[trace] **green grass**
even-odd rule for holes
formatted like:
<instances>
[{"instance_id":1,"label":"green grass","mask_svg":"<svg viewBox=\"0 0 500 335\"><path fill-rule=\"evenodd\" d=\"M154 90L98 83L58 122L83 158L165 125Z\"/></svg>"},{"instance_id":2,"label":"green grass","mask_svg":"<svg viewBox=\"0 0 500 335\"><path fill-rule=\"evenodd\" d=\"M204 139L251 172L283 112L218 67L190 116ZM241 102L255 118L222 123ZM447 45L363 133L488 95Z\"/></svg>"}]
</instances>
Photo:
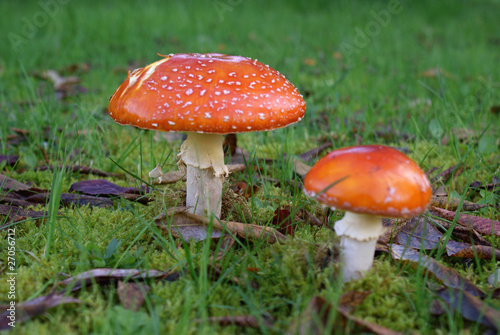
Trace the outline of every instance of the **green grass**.
<instances>
[{"instance_id":1,"label":"green grass","mask_svg":"<svg viewBox=\"0 0 500 335\"><path fill-rule=\"evenodd\" d=\"M331 140L335 148L351 145L377 143L409 149L409 156L427 170L436 167L443 170L461 162L470 168L445 184L449 191L466 200L498 204L498 194L478 193L467 187L473 180L490 183L499 172L499 116L489 110L500 103L500 64L498 11L500 6L496 1L407 1L357 52L349 53L341 44L355 46L358 31L376 20L373 15L389 8L385 1L343 1L190 1L161 3L154 1L73 1L60 5L54 15L47 16L47 22L26 36L28 22L44 11L37 1L0 1L0 44L0 154L20 154L19 166L5 168L1 173L55 192L46 206L38 206L51 214L47 220L30 220L16 224L17 302L48 294L53 284L67 275L74 275L100 265L177 271L187 269L178 281L150 281L151 290L143 306L135 313L122 308L115 286L94 286L73 295L84 304L59 306L25 323L18 323L12 334L135 334L174 333L181 334L286 333L290 322L297 320L314 294L335 301L348 290L368 290L373 293L353 313L360 318L406 333L440 334L455 333L481 333L485 329L448 312L440 317L431 317L427 311L433 298L419 269L413 269L384 255L376 259L372 273L362 280L344 285L332 279L337 269L333 264L322 270L313 262L314 244L329 245L333 240L329 229L300 226L294 238L279 246L242 241L221 260L222 275L218 280L207 276L208 258L217 246L216 240L181 245L154 226L154 216L177 201L178 192L185 184L169 185L156 204L147 207L117 199L112 209L58 207L58 191L66 192L71 184L79 180L101 178L62 171L37 171L33 168L44 163L43 149L51 164L85 165L111 172L122 172L118 165L143 179L160 162L164 171L173 170L180 141L166 142L161 134L116 125L105 111L109 97L126 77L126 68L143 66L158 59L156 53L213 52L250 56L284 73L306 98L306 117L295 126L271 132L239 135L239 145L257 158L276 158L276 163L261 167L265 176L283 181L293 178L292 165L281 154L299 154L317 146L320 139ZM321 213L321 208L312 200L288 187L280 188L250 170L229 177L226 186L242 180L257 184L261 189L248 203L235 205L230 218L267 225L279 204ZM50 84L34 75L44 70L63 68L75 63L89 63L89 72L76 73L87 91L58 101ZM486 278L498 265L495 260L475 260L473 266L442 256L440 261L462 273L487 292ZM217 326L206 322L206 317L227 315L274 316L275 326L256 329ZM8 303L6 275L7 240L0 238L0 304ZM7 139L13 128L29 129L26 142L9 146ZM98 250L103 256L114 238L119 243L111 258L102 259L85 250ZM467 141L458 140L455 129L468 128L477 135ZM125 179L106 178L125 187L141 185L129 174ZM498 220L500 212L491 206L474 214ZM422 77L424 70L443 68L443 76ZM25 39L17 48L11 47L12 33ZM335 211L331 223L343 214ZM241 285L229 282L235 276ZM498 299L489 302L499 308ZM247 268L258 268L256 275ZM498 238L491 241L499 248Z\"/></svg>"}]
</instances>

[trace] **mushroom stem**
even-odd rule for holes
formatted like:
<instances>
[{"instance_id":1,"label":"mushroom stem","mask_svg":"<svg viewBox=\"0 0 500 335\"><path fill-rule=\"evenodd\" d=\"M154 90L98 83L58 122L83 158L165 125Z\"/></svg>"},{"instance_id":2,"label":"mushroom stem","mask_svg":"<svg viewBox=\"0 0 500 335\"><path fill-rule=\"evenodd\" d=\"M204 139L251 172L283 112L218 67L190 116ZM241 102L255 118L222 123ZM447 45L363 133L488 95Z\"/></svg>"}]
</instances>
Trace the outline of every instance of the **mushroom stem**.
<instances>
[{"instance_id":1,"label":"mushroom stem","mask_svg":"<svg viewBox=\"0 0 500 335\"><path fill-rule=\"evenodd\" d=\"M341 236L341 242L340 242L342 253L341 257L343 266L343 279L345 282L361 278L371 268L373 261L375 251L376 241L383 231L382 218L374 215L360 214L346 211L344 217L335 223L334 229L338 236Z\"/></svg>"},{"instance_id":2,"label":"mushroom stem","mask_svg":"<svg viewBox=\"0 0 500 335\"><path fill-rule=\"evenodd\" d=\"M223 135L212 134L188 133L188 137L181 146L178 156L178 165L180 170L186 172L186 206L193 208L193 213L204 216L213 213L216 217L220 217L221 209L222 183L224 178L228 173L228 169L224 164L223 141Z\"/></svg>"}]
</instances>

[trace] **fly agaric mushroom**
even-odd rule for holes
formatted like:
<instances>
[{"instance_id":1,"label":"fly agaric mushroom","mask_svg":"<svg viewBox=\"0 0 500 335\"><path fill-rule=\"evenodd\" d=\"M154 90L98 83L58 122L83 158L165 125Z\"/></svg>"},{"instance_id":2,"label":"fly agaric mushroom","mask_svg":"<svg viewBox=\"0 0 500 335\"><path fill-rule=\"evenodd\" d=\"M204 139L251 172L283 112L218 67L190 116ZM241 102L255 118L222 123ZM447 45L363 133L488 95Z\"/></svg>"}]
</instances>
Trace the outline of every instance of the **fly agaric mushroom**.
<instances>
[{"instance_id":1,"label":"fly agaric mushroom","mask_svg":"<svg viewBox=\"0 0 500 335\"><path fill-rule=\"evenodd\" d=\"M329 206L345 210L345 216L334 224L334 230L341 238L342 262L344 267L343 274L344 281L354 280L362 277L372 266L377 238L383 233L382 217L408 218L421 214L427 207L431 198L431 187L428 178L415 162L394 148L380 145L366 145L338 149L331 152L317 162L311 169L304 179L304 190L306 194Z\"/></svg>"},{"instance_id":2,"label":"fly agaric mushroom","mask_svg":"<svg viewBox=\"0 0 500 335\"><path fill-rule=\"evenodd\" d=\"M187 184L186 206L195 208L194 214L205 215L205 211L219 217L221 210L222 179L229 173L224 163L223 142L223 134L245 132L270 130L286 126L301 120L305 112L305 102L294 86L281 74L268 66L251 59L243 57L211 53L207 54L171 54L158 61L129 73L126 79L111 97L109 105L109 114L118 124L131 125L141 128L162 131L186 131L189 135L182 145L177 157L179 168L186 172Z\"/></svg>"}]
</instances>

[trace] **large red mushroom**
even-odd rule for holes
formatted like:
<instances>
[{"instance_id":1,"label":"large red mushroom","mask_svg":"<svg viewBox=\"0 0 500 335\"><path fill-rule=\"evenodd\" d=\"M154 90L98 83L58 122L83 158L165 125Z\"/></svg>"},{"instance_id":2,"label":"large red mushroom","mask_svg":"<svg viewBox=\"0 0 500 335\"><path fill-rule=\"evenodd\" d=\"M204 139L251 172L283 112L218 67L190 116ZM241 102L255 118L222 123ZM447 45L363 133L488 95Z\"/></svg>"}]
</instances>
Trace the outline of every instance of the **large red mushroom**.
<instances>
[{"instance_id":1,"label":"large red mushroom","mask_svg":"<svg viewBox=\"0 0 500 335\"><path fill-rule=\"evenodd\" d=\"M213 214L219 218L221 210L222 179L229 173L224 163L224 156L222 146L223 134L257 131L265 131L287 126L300 120L305 112L305 102L294 86L281 74L268 66L250 58L211 53L212 54L171 54L158 61L132 72L111 97L109 105L109 114L118 124L131 125L141 128L162 131L188 131L188 137L181 147L178 157L179 168L186 171L187 185L186 205L193 208L193 212L200 215Z\"/></svg>"}]
</instances>

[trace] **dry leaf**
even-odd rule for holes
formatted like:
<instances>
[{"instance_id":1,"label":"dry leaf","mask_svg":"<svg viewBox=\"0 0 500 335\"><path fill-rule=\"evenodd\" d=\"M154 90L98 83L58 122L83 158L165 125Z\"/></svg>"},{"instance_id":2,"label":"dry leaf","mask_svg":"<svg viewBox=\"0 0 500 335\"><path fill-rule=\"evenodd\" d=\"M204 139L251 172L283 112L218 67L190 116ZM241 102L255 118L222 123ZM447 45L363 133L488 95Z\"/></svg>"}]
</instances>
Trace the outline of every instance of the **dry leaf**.
<instances>
[{"instance_id":1,"label":"dry leaf","mask_svg":"<svg viewBox=\"0 0 500 335\"><path fill-rule=\"evenodd\" d=\"M295 231L297 227L295 220L291 216L290 206L286 206L283 208L279 207L275 210L273 219L272 220L272 224L277 227L278 231L283 234L288 235L294 236Z\"/></svg>"},{"instance_id":2,"label":"dry leaf","mask_svg":"<svg viewBox=\"0 0 500 335\"><path fill-rule=\"evenodd\" d=\"M309 163L314 159L319 156L320 153L325 150L333 146L333 142L329 141L319 145L318 147L310 150L306 152L299 155L299 158L303 160L304 162Z\"/></svg>"},{"instance_id":3,"label":"dry leaf","mask_svg":"<svg viewBox=\"0 0 500 335\"><path fill-rule=\"evenodd\" d=\"M30 190L30 186L24 184L8 177L4 175L0 174L0 190L2 189L10 191L26 190Z\"/></svg>"},{"instance_id":4,"label":"dry leaf","mask_svg":"<svg viewBox=\"0 0 500 335\"><path fill-rule=\"evenodd\" d=\"M488 327L496 331L500 329L499 325L500 319L500 312L494 308L488 305L476 296L473 295L466 290L462 290L446 288L441 288L436 293L439 297L445 301L447 305L458 311L464 318L474 322L479 322Z\"/></svg>"},{"instance_id":5,"label":"dry leaf","mask_svg":"<svg viewBox=\"0 0 500 335\"><path fill-rule=\"evenodd\" d=\"M118 283L118 290L117 288L119 298L125 308L133 311L137 311L143 303L145 299L144 295L148 293L151 287L141 283L129 282L125 282L120 280Z\"/></svg>"},{"instance_id":6,"label":"dry leaf","mask_svg":"<svg viewBox=\"0 0 500 335\"><path fill-rule=\"evenodd\" d=\"M232 189L235 194L242 196L248 199L252 197L255 193L257 193L260 189L256 184L252 185L252 187L248 187L247 183L243 182L238 182L232 186Z\"/></svg>"},{"instance_id":7,"label":"dry leaf","mask_svg":"<svg viewBox=\"0 0 500 335\"><path fill-rule=\"evenodd\" d=\"M468 243L449 240L446 246L447 255L455 257L469 258L473 259L477 257L483 259L491 259L495 256L495 259L500 259L500 251L489 246L481 245L472 245Z\"/></svg>"},{"instance_id":8,"label":"dry leaf","mask_svg":"<svg viewBox=\"0 0 500 335\"><path fill-rule=\"evenodd\" d=\"M463 226L476 231L483 235L493 235L500 236L500 222L495 220L474 216L466 214L460 214L457 223ZM449 221L453 221L457 213L436 207L430 207L432 214L436 215L440 217Z\"/></svg>"},{"instance_id":9,"label":"dry leaf","mask_svg":"<svg viewBox=\"0 0 500 335\"><path fill-rule=\"evenodd\" d=\"M237 222L218 220L217 219L211 220L209 218L190 213L187 207L175 207L177 208L172 208L167 211L167 216L173 216L174 214L178 214L200 223L207 227L211 224L214 228L223 231L228 231L238 236L251 240L266 239L268 243L274 243L285 240L286 237L274 229L269 227L262 226L254 224L246 224ZM165 220L165 215L162 215L154 221Z\"/></svg>"},{"instance_id":10,"label":"dry leaf","mask_svg":"<svg viewBox=\"0 0 500 335\"><path fill-rule=\"evenodd\" d=\"M469 292L469 293L479 297L485 297L485 294L470 281L468 279L461 277L459 273L455 270L442 265L432 258L412 249L400 245L392 244L391 247L391 251L393 259L409 262L414 267L421 266L427 272L446 286L450 288L454 288L463 290Z\"/></svg>"},{"instance_id":11,"label":"dry leaf","mask_svg":"<svg viewBox=\"0 0 500 335\"><path fill-rule=\"evenodd\" d=\"M303 64L304 64L308 66L315 66L317 62L316 59L310 58L305 58L302 60Z\"/></svg>"},{"instance_id":12,"label":"dry leaf","mask_svg":"<svg viewBox=\"0 0 500 335\"><path fill-rule=\"evenodd\" d=\"M430 77L440 77L449 78L455 80L457 79L457 77L450 73L440 68L433 68L426 70L421 73L420 76L423 77L429 78Z\"/></svg>"},{"instance_id":13,"label":"dry leaf","mask_svg":"<svg viewBox=\"0 0 500 335\"><path fill-rule=\"evenodd\" d=\"M181 180L185 179L185 173L182 172L178 170L174 170L176 171L170 171L166 173L161 174L155 181L155 185L161 184L162 185L175 183Z\"/></svg>"},{"instance_id":14,"label":"dry leaf","mask_svg":"<svg viewBox=\"0 0 500 335\"><path fill-rule=\"evenodd\" d=\"M131 201L136 201L140 203L145 204L153 200L150 198L143 195L150 190L146 187L142 190L132 187L127 187L127 188L119 186L104 179L100 179L98 180L90 180L77 182L71 185L69 191L78 192L83 193L88 195L103 196L108 196L112 195L119 196Z\"/></svg>"},{"instance_id":15,"label":"dry leaf","mask_svg":"<svg viewBox=\"0 0 500 335\"><path fill-rule=\"evenodd\" d=\"M75 173L86 174L91 174L103 177L123 177L123 174L112 173L103 171L93 168L85 166L64 166L64 169L71 172ZM37 171L44 171L61 170L63 166L41 166L34 169Z\"/></svg>"},{"instance_id":16,"label":"dry leaf","mask_svg":"<svg viewBox=\"0 0 500 335\"><path fill-rule=\"evenodd\" d=\"M19 156L17 155L0 155L0 164L3 162L5 162L6 166L14 166L19 159Z\"/></svg>"},{"instance_id":17,"label":"dry leaf","mask_svg":"<svg viewBox=\"0 0 500 335\"><path fill-rule=\"evenodd\" d=\"M294 157L292 157L292 161L293 167L294 172L298 174L301 178L304 178L311 168L309 165Z\"/></svg>"},{"instance_id":18,"label":"dry leaf","mask_svg":"<svg viewBox=\"0 0 500 335\"><path fill-rule=\"evenodd\" d=\"M46 70L48 71L44 71L39 75L43 78L49 80L53 83L55 89L58 90L63 89L67 86L69 85L73 85L80 82L79 78L75 76L64 77L59 75L55 70Z\"/></svg>"},{"instance_id":19,"label":"dry leaf","mask_svg":"<svg viewBox=\"0 0 500 335\"><path fill-rule=\"evenodd\" d=\"M300 335L320 335L334 333L349 333L368 332L381 335L392 335L401 334L387 328L374 324L368 322L353 316L349 313L347 308L340 307L335 311L332 305L323 298L318 296L314 296L308 306L300 316L296 322L292 323L288 330L287 334ZM336 312L340 313L342 316L341 320L337 320L333 324L333 318L335 318ZM348 320L354 323L356 330L347 328Z\"/></svg>"},{"instance_id":20,"label":"dry leaf","mask_svg":"<svg viewBox=\"0 0 500 335\"><path fill-rule=\"evenodd\" d=\"M393 242L404 246L419 250L419 249L430 250L441 244L442 234L436 229L423 217L417 217L419 218L412 219L393 237Z\"/></svg>"},{"instance_id":21,"label":"dry leaf","mask_svg":"<svg viewBox=\"0 0 500 335\"><path fill-rule=\"evenodd\" d=\"M433 249L441 245L443 237L442 233L435 229L436 228L423 218L418 220L418 222L412 220L392 239L395 243L418 250L422 249L429 250ZM447 255L454 257L473 258L477 257L487 259L491 259L494 254L496 258L500 258L500 251L492 248L491 246L479 245L473 245L463 242L459 242L449 239L446 243L446 247Z\"/></svg>"},{"instance_id":22,"label":"dry leaf","mask_svg":"<svg viewBox=\"0 0 500 335\"><path fill-rule=\"evenodd\" d=\"M72 292L80 289L95 283L102 285L105 285L119 280L132 279L143 280L153 278L159 279L172 278L178 279L176 272L169 272L171 273L155 270L122 269L104 268L98 268L87 271L66 279L58 283L57 285L63 285L70 286Z\"/></svg>"},{"instance_id":23,"label":"dry leaf","mask_svg":"<svg viewBox=\"0 0 500 335\"><path fill-rule=\"evenodd\" d=\"M63 304L74 303L81 303L81 301L75 298L58 294L50 293L49 295L40 297L21 303L16 303L15 308L15 324L23 322L30 319L35 316L43 314L49 309ZM0 330L5 330L13 328L8 324L12 321L9 317L10 315L9 306L2 306L1 310L4 311L0 316Z\"/></svg>"},{"instance_id":24,"label":"dry leaf","mask_svg":"<svg viewBox=\"0 0 500 335\"><path fill-rule=\"evenodd\" d=\"M431 199L430 206L438 207L443 209L447 209L453 211L457 210L461 203L461 199L453 198L445 196L435 196L433 195ZM476 211L482 208L487 207L487 205L479 204L474 203L469 201L463 201L462 206L462 210L467 211Z\"/></svg>"},{"instance_id":25,"label":"dry leaf","mask_svg":"<svg viewBox=\"0 0 500 335\"><path fill-rule=\"evenodd\" d=\"M48 212L44 211L27 210L14 206L4 205L0 205L0 216L8 216L10 220L0 227L0 231L13 223L18 222L24 220L28 218L48 218Z\"/></svg>"},{"instance_id":26,"label":"dry leaf","mask_svg":"<svg viewBox=\"0 0 500 335\"><path fill-rule=\"evenodd\" d=\"M186 242L192 239L198 242L208 238L208 230L205 224L199 221L195 220L180 213L174 212L167 216L169 217L168 221L165 217L155 219L155 222L158 227L167 231L177 238L182 238ZM218 238L222 236L222 233L219 229L213 228L211 232L210 238Z\"/></svg>"},{"instance_id":27,"label":"dry leaf","mask_svg":"<svg viewBox=\"0 0 500 335\"><path fill-rule=\"evenodd\" d=\"M339 306L345 310L345 311L352 312L355 308L356 307L363 303L363 301L372 293L369 291L351 291L342 295L339 302Z\"/></svg>"}]
</instances>

